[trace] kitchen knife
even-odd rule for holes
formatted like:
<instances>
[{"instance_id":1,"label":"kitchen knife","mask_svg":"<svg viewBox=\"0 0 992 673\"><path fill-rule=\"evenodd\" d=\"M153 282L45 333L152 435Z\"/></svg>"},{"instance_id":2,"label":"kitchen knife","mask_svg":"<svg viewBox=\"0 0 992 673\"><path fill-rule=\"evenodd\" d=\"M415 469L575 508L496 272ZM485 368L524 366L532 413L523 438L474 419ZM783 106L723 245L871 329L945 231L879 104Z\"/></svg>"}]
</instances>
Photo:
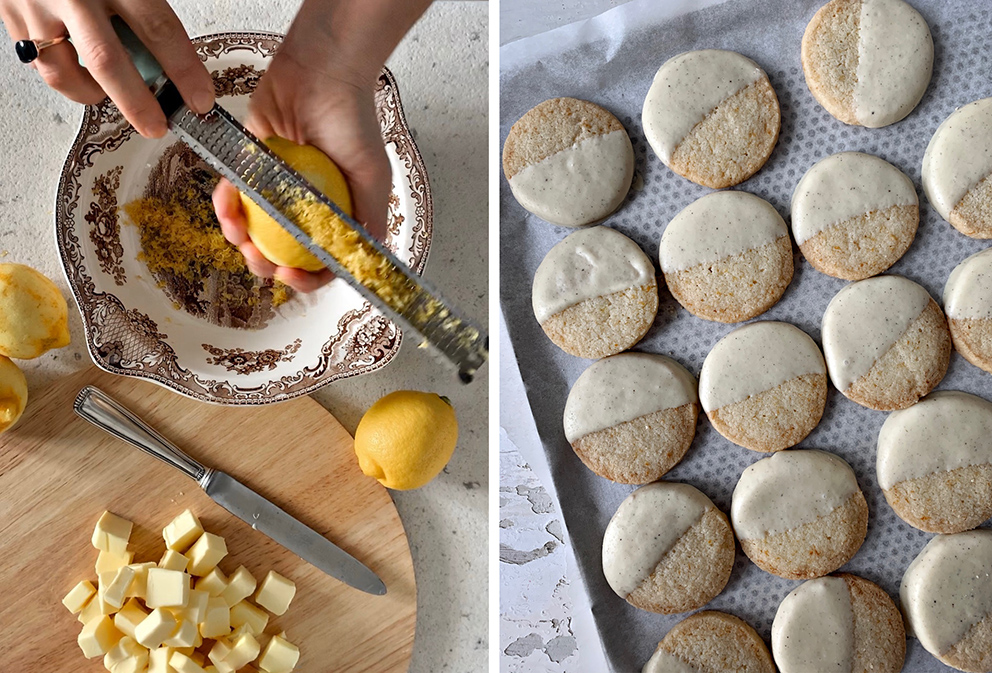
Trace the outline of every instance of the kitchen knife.
<instances>
[{"instance_id":1,"label":"kitchen knife","mask_svg":"<svg viewBox=\"0 0 992 673\"><path fill-rule=\"evenodd\" d=\"M278 157L218 104L206 115L197 115L186 107L176 87L166 76L157 61L121 18L114 16L112 24L143 78L159 102L167 118L170 130L187 144L216 171L248 196L336 275L343 278L365 298L392 320L405 328L416 331L457 367L460 379L467 384L488 358L488 338L482 329L464 317L431 286L370 235L362 226ZM357 278L352 272L359 270L352 254L340 259L312 239L301 207L315 206L332 222L336 232L334 238L352 241L366 261L362 268L375 267L377 271L373 279Z\"/></svg>"},{"instance_id":2,"label":"kitchen knife","mask_svg":"<svg viewBox=\"0 0 992 673\"><path fill-rule=\"evenodd\" d=\"M321 535L225 473L201 465L163 437L134 414L95 386L85 386L74 401L74 411L84 419L120 439L176 468L198 483L214 501L255 529L271 538L327 574L353 587L374 595L384 595L387 589L380 578L363 564Z\"/></svg>"}]
</instances>

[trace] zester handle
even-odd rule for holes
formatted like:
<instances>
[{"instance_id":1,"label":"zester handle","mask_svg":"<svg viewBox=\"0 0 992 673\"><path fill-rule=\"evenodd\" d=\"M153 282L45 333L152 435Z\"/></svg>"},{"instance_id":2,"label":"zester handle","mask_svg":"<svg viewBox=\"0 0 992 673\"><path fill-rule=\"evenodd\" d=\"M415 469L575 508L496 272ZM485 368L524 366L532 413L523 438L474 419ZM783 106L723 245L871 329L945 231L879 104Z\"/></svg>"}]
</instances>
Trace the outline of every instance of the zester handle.
<instances>
[{"instance_id":1,"label":"zester handle","mask_svg":"<svg viewBox=\"0 0 992 673\"><path fill-rule=\"evenodd\" d=\"M82 418L112 435L177 469L199 483L211 472L159 434L136 415L102 391L93 386L86 386L78 394L73 406L75 412Z\"/></svg>"},{"instance_id":2,"label":"zester handle","mask_svg":"<svg viewBox=\"0 0 992 673\"><path fill-rule=\"evenodd\" d=\"M111 23L114 30L145 83L152 91L153 95L157 95L167 79L162 67L154 56L130 28L123 19L116 15L111 18Z\"/></svg>"}]
</instances>

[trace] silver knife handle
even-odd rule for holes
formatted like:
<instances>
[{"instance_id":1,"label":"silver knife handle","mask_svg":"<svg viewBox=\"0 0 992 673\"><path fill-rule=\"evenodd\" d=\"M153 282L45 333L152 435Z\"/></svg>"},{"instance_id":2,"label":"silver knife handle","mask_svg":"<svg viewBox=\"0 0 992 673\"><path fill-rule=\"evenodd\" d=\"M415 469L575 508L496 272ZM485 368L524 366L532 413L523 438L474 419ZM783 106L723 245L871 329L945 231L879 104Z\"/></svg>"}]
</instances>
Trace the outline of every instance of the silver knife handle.
<instances>
[{"instance_id":1,"label":"silver knife handle","mask_svg":"<svg viewBox=\"0 0 992 673\"><path fill-rule=\"evenodd\" d=\"M154 430L132 412L97 388L89 385L83 388L77 396L73 406L75 412L85 420L152 456L179 470L200 484L206 479L211 471L190 457Z\"/></svg>"}]
</instances>

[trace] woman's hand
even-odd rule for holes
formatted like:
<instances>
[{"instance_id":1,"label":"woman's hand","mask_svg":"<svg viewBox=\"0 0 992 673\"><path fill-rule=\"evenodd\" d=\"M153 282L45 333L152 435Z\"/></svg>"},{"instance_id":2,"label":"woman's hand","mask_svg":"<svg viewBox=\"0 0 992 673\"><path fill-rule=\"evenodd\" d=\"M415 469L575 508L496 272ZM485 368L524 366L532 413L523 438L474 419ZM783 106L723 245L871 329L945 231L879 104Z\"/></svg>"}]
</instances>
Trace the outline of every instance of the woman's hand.
<instances>
[{"instance_id":1,"label":"woman's hand","mask_svg":"<svg viewBox=\"0 0 992 673\"><path fill-rule=\"evenodd\" d=\"M149 49L175 84L189 107L200 114L209 111L214 102L214 89L211 77L199 59L181 22L165 0L0 0L0 15L13 41L49 39L67 34L73 39L44 49L32 65L50 86L76 102L94 105L109 96L127 119L142 136L161 137L167 132L167 121L157 102L148 89L111 26L110 17L119 15Z\"/></svg>"}]
</instances>

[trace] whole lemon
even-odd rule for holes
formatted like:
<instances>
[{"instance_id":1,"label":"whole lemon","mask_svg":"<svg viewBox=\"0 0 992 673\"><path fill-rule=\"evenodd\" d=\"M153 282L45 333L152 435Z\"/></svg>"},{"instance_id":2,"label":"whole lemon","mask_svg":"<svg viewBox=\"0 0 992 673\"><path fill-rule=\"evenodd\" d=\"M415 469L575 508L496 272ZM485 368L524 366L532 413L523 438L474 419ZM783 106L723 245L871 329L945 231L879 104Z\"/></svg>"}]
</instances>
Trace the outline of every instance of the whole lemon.
<instances>
[{"instance_id":1,"label":"whole lemon","mask_svg":"<svg viewBox=\"0 0 992 673\"><path fill-rule=\"evenodd\" d=\"M450 460L457 442L458 426L454 410L446 399L435 394L415 391L397 391L382 398L369 408L361 420L355 434L355 449L362 471L367 475L375 478L387 488L402 490L419 488L435 478Z\"/></svg>"},{"instance_id":2,"label":"whole lemon","mask_svg":"<svg viewBox=\"0 0 992 673\"><path fill-rule=\"evenodd\" d=\"M28 392L24 375L18 367L8 358L0 355L0 434L14 425L20 417L26 405Z\"/></svg>"},{"instance_id":3,"label":"whole lemon","mask_svg":"<svg viewBox=\"0 0 992 673\"><path fill-rule=\"evenodd\" d=\"M50 349L63 347L69 344L68 311L66 300L53 282L43 275L30 267L18 264L0 264L0 354L11 358L28 359L39 357Z\"/></svg>"},{"instance_id":4,"label":"whole lemon","mask_svg":"<svg viewBox=\"0 0 992 673\"><path fill-rule=\"evenodd\" d=\"M352 215L352 203L350 191L345 177L335 163L320 150L310 145L299 145L281 137L275 136L263 141L271 150L339 206L348 215ZM313 272L323 269L324 265L301 245L257 204L242 193L241 200L246 217L248 233L255 245L266 258L279 266L300 268Z\"/></svg>"}]
</instances>

